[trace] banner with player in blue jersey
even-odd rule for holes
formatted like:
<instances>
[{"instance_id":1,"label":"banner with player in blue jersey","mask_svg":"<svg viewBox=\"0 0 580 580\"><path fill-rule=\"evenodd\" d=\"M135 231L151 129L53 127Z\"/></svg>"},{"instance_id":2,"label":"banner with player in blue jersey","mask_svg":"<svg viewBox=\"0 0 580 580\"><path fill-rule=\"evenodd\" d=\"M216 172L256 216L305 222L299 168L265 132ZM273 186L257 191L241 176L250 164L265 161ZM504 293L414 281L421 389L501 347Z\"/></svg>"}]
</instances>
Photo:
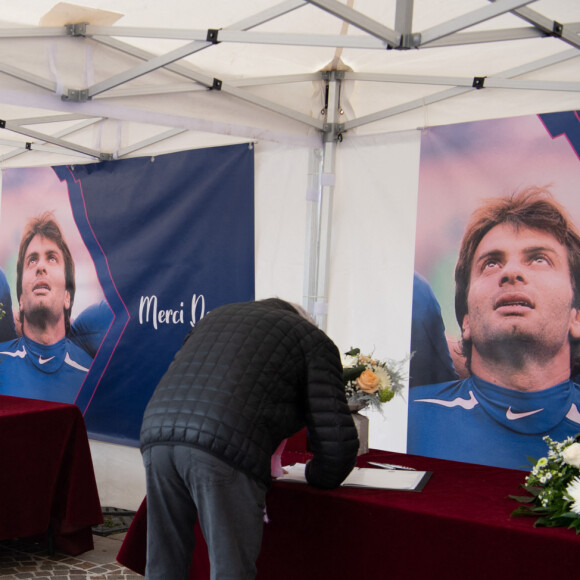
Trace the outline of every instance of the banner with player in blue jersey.
<instances>
[{"instance_id":1,"label":"banner with player in blue jersey","mask_svg":"<svg viewBox=\"0 0 580 580\"><path fill-rule=\"evenodd\" d=\"M425 129L422 137L417 226L412 341L413 358L411 367L407 452L449 459L526 470L530 468L529 459L547 455L545 435L559 441L580 433L580 117L573 111L469 123Z\"/></svg>"},{"instance_id":2,"label":"banner with player in blue jersey","mask_svg":"<svg viewBox=\"0 0 580 580\"><path fill-rule=\"evenodd\" d=\"M0 394L74 403L82 410L91 438L132 445L137 445L142 414L152 392L191 328L208 312L223 304L254 299L254 244L253 147L240 145L85 165L3 170L0 233L0 301L4 314L0 320Z\"/></svg>"}]
</instances>

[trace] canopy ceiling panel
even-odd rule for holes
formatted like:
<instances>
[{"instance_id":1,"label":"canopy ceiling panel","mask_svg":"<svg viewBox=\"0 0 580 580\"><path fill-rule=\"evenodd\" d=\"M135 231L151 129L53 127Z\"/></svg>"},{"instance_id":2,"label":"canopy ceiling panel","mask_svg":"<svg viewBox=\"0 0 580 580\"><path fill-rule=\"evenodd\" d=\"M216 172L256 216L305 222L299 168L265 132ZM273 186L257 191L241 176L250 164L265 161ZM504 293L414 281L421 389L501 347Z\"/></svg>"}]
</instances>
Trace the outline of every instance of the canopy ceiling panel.
<instances>
[{"instance_id":1,"label":"canopy ceiling panel","mask_svg":"<svg viewBox=\"0 0 580 580\"><path fill-rule=\"evenodd\" d=\"M487 118L580 109L580 2L576 0L265 0L163 0L79 0L73 4L46 0L0 0L0 167L90 162L256 140L268 140L317 146L322 142ZM338 122L327 123L327 87L330 82L339 92Z\"/></svg>"}]
</instances>

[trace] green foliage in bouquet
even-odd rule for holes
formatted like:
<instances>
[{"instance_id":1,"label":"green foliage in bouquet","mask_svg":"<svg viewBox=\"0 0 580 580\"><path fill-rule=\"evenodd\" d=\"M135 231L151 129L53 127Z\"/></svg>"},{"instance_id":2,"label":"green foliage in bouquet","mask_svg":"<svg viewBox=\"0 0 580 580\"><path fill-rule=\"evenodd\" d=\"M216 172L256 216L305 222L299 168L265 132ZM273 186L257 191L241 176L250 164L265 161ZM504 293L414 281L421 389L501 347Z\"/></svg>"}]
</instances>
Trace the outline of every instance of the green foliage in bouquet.
<instances>
[{"instance_id":1,"label":"green foliage in bouquet","mask_svg":"<svg viewBox=\"0 0 580 580\"><path fill-rule=\"evenodd\" d=\"M575 437L568 437L564 442L556 442L547 436L543 438L548 446L548 455L537 460L522 486L529 494L525 496L509 496L522 504L511 515L524 515L536 517L535 526L559 527L564 526L580 532L580 433Z\"/></svg>"}]
</instances>

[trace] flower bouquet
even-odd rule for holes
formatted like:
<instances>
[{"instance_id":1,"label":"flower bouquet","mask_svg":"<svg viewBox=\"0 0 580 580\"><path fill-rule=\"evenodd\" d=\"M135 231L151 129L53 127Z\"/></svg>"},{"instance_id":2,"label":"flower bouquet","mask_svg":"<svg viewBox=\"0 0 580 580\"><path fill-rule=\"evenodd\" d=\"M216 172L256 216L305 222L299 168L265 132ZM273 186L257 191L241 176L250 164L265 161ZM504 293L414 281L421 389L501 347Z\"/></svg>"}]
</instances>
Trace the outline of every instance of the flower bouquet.
<instances>
[{"instance_id":1,"label":"flower bouquet","mask_svg":"<svg viewBox=\"0 0 580 580\"><path fill-rule=\"evenodd\" d=\"M564 526L575 529L576 533L580 533L580 433L575 437L569 437L562 442L556 442L547 436L543 438L548 446L548 454L537 461L522 486L531 495L523 496L509 496L523 504L516 509L512 515L527 515L537 517L534 526L546 526L551 527Z\"/></svg>"},{"instance_id":2,"label":"flower bouquet","mask_svg":"<svg viewBox=\"0 0 580 580\"><path fill-rule=\"evenodd\" d=\"M404 388L406 377L405 370L408 358L401 361L386 360L382 361L360 353L360 348L351 348L343 357L343 379L345 387L346 398L350 408L355 411L370 405L381 411L382 404L392 400L395 395L401 393Z\"/></svg>"}]
</instances>

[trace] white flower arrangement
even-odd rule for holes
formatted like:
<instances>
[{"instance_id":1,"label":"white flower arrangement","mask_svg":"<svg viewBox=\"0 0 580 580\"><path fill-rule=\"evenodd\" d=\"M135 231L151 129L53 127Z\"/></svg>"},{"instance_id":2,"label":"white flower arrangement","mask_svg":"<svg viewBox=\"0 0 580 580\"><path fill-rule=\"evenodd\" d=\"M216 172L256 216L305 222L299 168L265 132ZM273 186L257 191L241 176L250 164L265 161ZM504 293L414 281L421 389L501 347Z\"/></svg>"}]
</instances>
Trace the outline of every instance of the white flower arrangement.
<instances>
[{"instance_id":1,"label":"white flower arrangement","mask_svg":"<svg viewBox=\"0 0 580 580\"><path fill-rule=\"evenodd\" d=\"M405 370L408 358L401 361L386 360L382 361L369 355L361 354L360 348L352 348L343 355L342 363L343 367L343 379L347 401L352 410L358 410L370 405L380 410L383 404L392 400L396 394L401 394L405 386L406 376Z\"/></svg>"},{"instance_id":2,"label":"white flower arrangement","mask_svg":"<svg viewBox=\"0 0 580 580\"><path fill-rule=\"evenodd\" d=\"M514 511L512 515L530 515L538 518L534 526L565 526L576 530L580 534L580 433L575 437L569 437L561 442L554 441L549 436L543 437L548 446L548 455L537 460L522 487L531 495L525 496L510 496L523 504Z\"/></svg>"}]
</instances>

